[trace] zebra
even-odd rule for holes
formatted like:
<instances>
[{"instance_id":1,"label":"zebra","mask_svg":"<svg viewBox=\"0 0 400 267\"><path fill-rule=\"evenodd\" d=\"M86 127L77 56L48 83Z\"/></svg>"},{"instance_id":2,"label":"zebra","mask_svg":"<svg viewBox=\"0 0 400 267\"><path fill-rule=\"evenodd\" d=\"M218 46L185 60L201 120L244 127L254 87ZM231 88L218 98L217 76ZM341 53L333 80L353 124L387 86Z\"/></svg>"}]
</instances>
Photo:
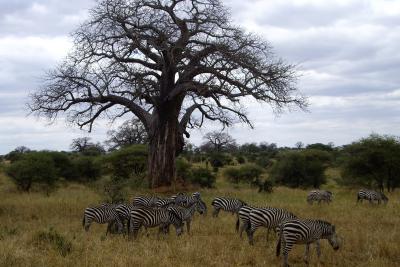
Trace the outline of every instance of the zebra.
<instances>
[{"instance_id":1,"label":"zebra","mask_svg":"<svg viewBox=\"0 0 400 267\"><path fill-rule=\"evenodd\" d=\"M114 223L117 227L117 233L122 233L123 225L120 219L116 210L116 205L110 204L103 204L96 207L89 207L85 209L83 218L82 223L83 228L84 227L85 231L88 231L91 224L94 221L100 224L108 223L106 235L111 231L111 227Z\"/></svg>"},{"instance_id":2,"label":"zebra","mask_svg":"<svg viewBox=\"0 0 400 267\"><path fill-rule=\"evenodd\" d=\"M332 192L324 190L313 190L309 192L307 196L307 202L311 205L312 205L314 201L318 201L318 204L320 204L322 200L323 201L329 204L332 200Z\"/></svg>"},{"instance_id":3,"label":"zebra","mask_svg":"<svg viewBox=\"0 0 400 267\"><path fill-rule=\"evenodd\" d=\"M269 233L272 228L275 232L281 223L286 221L290 219L294 219L298 217L290 212L286 210L278 208L268 207L264 207L262 208L252 208L249 214L250 227L247 232L248 237L250 246L254 244L253 238L254 234L258 227L263 226L267 228L267 241L268 239Z\"/></svg>"},{"instance_id":4,"label":"zebra","mask_svg":"<svg viewBox=\"0 0 400 267\"><path fill-rule=\"evenodd\" d=\"M213 215L213 217L218 217L219 212L221 209L225 211L230 212L233 214L237 214L241 207L248 205L243 201L239 199L231 198L220 197L216 197L212 202L211 204L214 208Z\"/></svg>"},{"instance_id":5,"label":"zebra","mask_svg":"<svg viewBox=\"0 0 400 267\"><path fill-rule=\"evenodd\" d=\"M171 199L175 200L176 204L183 205L181 206L188 207L195 203L199 201L202 201L200 192L195 192L190 196L189 196L183 193L179 193L176 195L171 196L170 199Z\"/></svg>"},{"instance_id":6,"label":"zebra","mask_svg":"<svg viewBox=\"0 0 400 267\"><path fill-rule=\"evenodd\" d=\"M242 237L243 230L246 230L247 233L250 228L250 219L249 217L251 210L254 208L250 206L242 206L239 211L238 214L238 216L236 224L236 228L237 232L239 230L239 234L241 239ZM240 228L240 231L239 229L240 223L241 220L242 224Z\"/></svg>"},{"instance_id":7,"label":"zebra","mask_svg":"<svg viewBox=\"0 0 400 267\"><path fill-rule=\"evenodd\" d=\"M305 244L306 248L304 256L304 260L307 265L309 264L309 252L310 244L316 242L316 251L319 259L321 254L320 245L320 239L327 239L334 250L338 250L341 245L340 238L336 235L335 226L328 222L321 220L301 219L293 219L282 223L279 227L279 237L276 249L277 258L280 254L281 245L283 248L283 266L288 267L288 255L294 244Z\"/></svg>"},{"instance_id":8,"label":"zebra","mask_svg":"<svg viewBox=\"0 0 400 267\"><path fill-rule=\"evenodd\" d=\"M128 234L133 233L134 239L136 239L139 230L143 225L146 229L159 226L158 238L161 232L169 226L167 225L173 224L176 229L176 233L178 236L182 234L183 223L181 218L177 209L173 207L169 207L165 209L155 209L142 206L140 207L136 207L131 210L128 225Z\"/></svg>"},{"instance_id":9,"label":"zebra","mask_svg":"<svg viewBox=\"0 0 400 267\"><path fill-rule=\"evenodd\" d=\"M156 202L160 200L160 198L156 196L138 196L133 198L132 204L136 206L154 207L156 207Z\"/></svg>"},{"instance_id":10,"label":"zebra","mask_svg":"<svg viewBox=\"0 0 400 267\"><path fill-rule=\"evenodd\" d=\"M379 205L380 204L382 200L385 204L388 202L388 198L382 192L372 191L374 190L360 189L357 195L357 203L361 201L361 203L363 199L367 200L371 203L374 203L372 202L377 201Z\"/></svg>"},{"instance_id":11,"label":"zebra","mask_svg":"<svg viewBox=\"0 0 400 267\"><path fill-rule=\"evenodd\" d=\"M188 207L177 206L179 205L173 206L176 208L179 215L183 222L186 222L186 224L188 235L190 232L190 224L196 210L199 214L203 214L207 211L206 204L202 201L198 201L193 203ZM167 233L170 229L166 229Z\"/></svg>"}]
</instances>

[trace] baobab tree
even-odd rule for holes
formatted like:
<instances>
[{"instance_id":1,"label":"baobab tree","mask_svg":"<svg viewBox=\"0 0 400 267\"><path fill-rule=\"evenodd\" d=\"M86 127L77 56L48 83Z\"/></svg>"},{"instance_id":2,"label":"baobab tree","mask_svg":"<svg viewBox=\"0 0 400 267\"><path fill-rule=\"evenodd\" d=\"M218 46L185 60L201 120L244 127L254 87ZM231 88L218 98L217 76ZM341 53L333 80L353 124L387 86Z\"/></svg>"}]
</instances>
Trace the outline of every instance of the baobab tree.
<instances>
[{"instance_id":1,"label":"baobab tree","mask_svg":"<svg viewBox=\"0 0 400 267\"><path fill-rule=\"evenodd\" d=\"M226 133L222 132L214 131L213 132L209 132L204 135L203 138L205 141L202 146L202 148L206 150L210 150L216 152L220 152L224 150L230 150L228 149L237 147L235 139L230 135Z\"/></svg>"},{"instance_id":2,"label":"baobab tree","mask_svg":"<svg viewBox=\"0 0 400 267\"><path fill-rule=\"evenodd\" d=\"M241 100L245 98L267 103L278 113L288 106L304 108L307 103L296 87L296 74L293 66L275 58L268 43L232 24L227 11L220 0L100 0L91 11L88 20L73 33L74 47L65 61L49 73L42 87L32 94L30 105L32 112L54 120L60 113L66 113L67 120L90 130L97 119L103 117L111 120L128 114L139 119L143 124L148 134L149 142L148 173L152 187L170 185L175 173L175 157L182 151L185 136L189 138L188 129L200 127L208 120L219 122L225 127L237 122L251 124Z\"/></svg>"}]
</instances>

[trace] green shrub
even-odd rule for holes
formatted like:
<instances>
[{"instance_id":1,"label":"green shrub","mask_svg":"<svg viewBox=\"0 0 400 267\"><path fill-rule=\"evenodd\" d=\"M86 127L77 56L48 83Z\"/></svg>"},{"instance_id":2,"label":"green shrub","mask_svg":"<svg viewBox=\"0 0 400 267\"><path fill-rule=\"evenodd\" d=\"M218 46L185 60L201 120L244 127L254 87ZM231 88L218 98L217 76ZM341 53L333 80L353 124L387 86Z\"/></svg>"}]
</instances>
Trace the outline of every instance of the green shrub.
<instances>
[{"instance_id":1,"label":"green shrub","mask_svg":"<svg viewBox=\"0 0 400 267\"><path fill-rule=\"evenodd\" d=\"M244 164L245 162L246 161L244 156L240 155L239 154L236 158L237 162L240 164Z\"/></svg>"},{"instance_id":2,"label":"green shrub","mask_svg":"<svg viewBox=\"0 0 400 267\"><path fill-rule=\"evenodd\" d=\"M232 157L229 155L225 153L212 153L209 157L209 161L215 172L217 172L219 168L224 166L227 165L232 164Z\"/></svg>"},{"instance_id":3,"label":"green shrub","mask_svg":"<svg viewBox=\"0 0 400 267\"><path fill-rule=\"evenodd\" d=\"M319 188L322 184L326 182L326 178L324 172L327 166L327 165L323 159L312 151L303 150L301 151L292 151L281 153L277 161L271 170L270 177L277 183L291 187L310 187ZM320 151L319 152L324 153L324 151Z\"/></svg>"},{"instance_id":4,"label":"green shrub","mask_svg":"<svg viewBox=\"0 0 400 267\"><path fill-rule=\"evenodd\" d=\"M101 170L101 165L100 160L93 157L85 156L78 156L72 160L76 173L75 176L77 176L76 180L83 182L89 182L97 180L101 175L102 174Z\"/></svg>"},{"instance_id":5,"label":"green shrub","mask_svg":"<svg viewBox=\"0 0 400 267\"><path fill-rule=\"evenodd\" d=\"M191 164L184 158L177 158L176 161L176 175L178 180L185 181L189 180L191 175L192 175L191 170Z\"/></svg>"},{"instance_id":6,"label":"green shrub","mask_svg":"<svg viewBox=\"0 0 400 267\"><path fill-rule=\"evenodd\" d=\"M148 151L146 145L132 145L113 152L105 158L105 162L109 164L109 170L113 176L115 176L123 178L128 179L134 176L145 176L147 165L147 161Z\"/></svg>"},{"instance_id":7,"label":"green shrub","mask_svg":"<svg viewBox=\"0 0 400 267\"><path fill-rule=\"evenodd\" d=\"M196 184L202 187L210 188L214 187L215 181L216 181L216 177L209 169L205 168L196 168L191 170L190 182L193 184Z\"/></svg>"},{"instance_id":8,"label":"green shrub","mask_svg":"<svg viewBox=\"0 0 400 267\"><path fill-rule=\"evenodd\" d=\"M60 234L55 230L51 228L50 227L49 231L41 231L35 234L33 238L33 243L38 247L41 249L45 249L49 247L50 247L56 250L60 255L64 257L66 256L72 252L72 243L66 239L63 235Z\"/></svg>"},{"instance_id":9,"label":"green shrub","mask_svg":"<svg viewBox=\"0 0 400 267\"><path fill-rule=\"evenodd\" d=\"M229 167L224 170L223 175L231 182L237 184L240 182L248 183L250 184L256 182L260 177L263 172L263 169L255 164L249 163L250 164L245 164L238 167Z\"/></svg>"},{"instance_id":10,"label":"green shrub","mask_svg":"<svg viewBox=\"0 0 400 267\"><path fill-rule=\"evenodd\" d=\"M43 187L48 194L54 187L55 189L55 184L58 179L57 172L55 165L53 160L48 154L39 152L29 153L23 155L19 160L14 162L8 167L6 171L18 188L23 191L29 191L35 183Z\"/></svg>"}]
</instances>

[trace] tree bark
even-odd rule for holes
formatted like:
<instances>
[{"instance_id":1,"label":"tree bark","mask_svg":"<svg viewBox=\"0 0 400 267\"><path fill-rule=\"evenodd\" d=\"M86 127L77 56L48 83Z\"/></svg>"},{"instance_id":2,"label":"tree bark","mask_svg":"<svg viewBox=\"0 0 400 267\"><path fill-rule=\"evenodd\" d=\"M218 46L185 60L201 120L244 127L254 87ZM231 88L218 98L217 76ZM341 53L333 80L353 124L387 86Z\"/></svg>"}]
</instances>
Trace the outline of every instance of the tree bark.
<instances>
[{"instance_id":1,"label":"tree bark","mask_svg":"<svg viewBox=\"0 0 400 267\"><path fill-rule=\"evenodd\" d=\"M154 116L152 124L150 129L149 144L148 169L148 174L149 184L151 188L155 188L163 186L171 186L174 179L176 170L175 163L176 156L179 155L183 148L183 134L179 131L178 114L175 108L168 108Z\"/></svg>"}]
</instances>

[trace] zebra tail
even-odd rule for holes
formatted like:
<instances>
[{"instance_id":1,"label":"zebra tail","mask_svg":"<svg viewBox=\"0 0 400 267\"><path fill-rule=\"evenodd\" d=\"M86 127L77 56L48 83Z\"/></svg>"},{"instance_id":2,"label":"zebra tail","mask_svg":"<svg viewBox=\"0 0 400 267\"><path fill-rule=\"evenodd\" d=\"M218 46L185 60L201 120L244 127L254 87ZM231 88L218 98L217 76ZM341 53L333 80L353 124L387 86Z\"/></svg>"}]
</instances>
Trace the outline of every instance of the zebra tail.
<instances>
[{"instance_id":1,"label":"zebra tail","mask_svg":"<svg viewBox=\"0 0 400 267\"><path fill-rule=\"evenodd\" d=\"M278 232L279 237L277 243L276 252L276 256L279 257L281 248L282 239L283 229L282 225L280 225L279 228L279 234Z\"/></svg>"},{"instance_id":2,"label":"zebra tail","mask_svg":"<svg viewBox=\"0 0 400 267\"><path fill-rule=\"evenodd\" d=\"M238 233L240 224L239 217L240 216L237 216L236 226L236 230Z\"/></svg>"},{"instance_id":3,"label":"zebra tail","mask_svg":"<svg viewBox=\"0 0 400 267\"><path fill-rule=\"evenodd\" d=\"M83 217L82 223L82 227L86 226L85 225L85 214Z\"/></svg>"}]
</instances>

